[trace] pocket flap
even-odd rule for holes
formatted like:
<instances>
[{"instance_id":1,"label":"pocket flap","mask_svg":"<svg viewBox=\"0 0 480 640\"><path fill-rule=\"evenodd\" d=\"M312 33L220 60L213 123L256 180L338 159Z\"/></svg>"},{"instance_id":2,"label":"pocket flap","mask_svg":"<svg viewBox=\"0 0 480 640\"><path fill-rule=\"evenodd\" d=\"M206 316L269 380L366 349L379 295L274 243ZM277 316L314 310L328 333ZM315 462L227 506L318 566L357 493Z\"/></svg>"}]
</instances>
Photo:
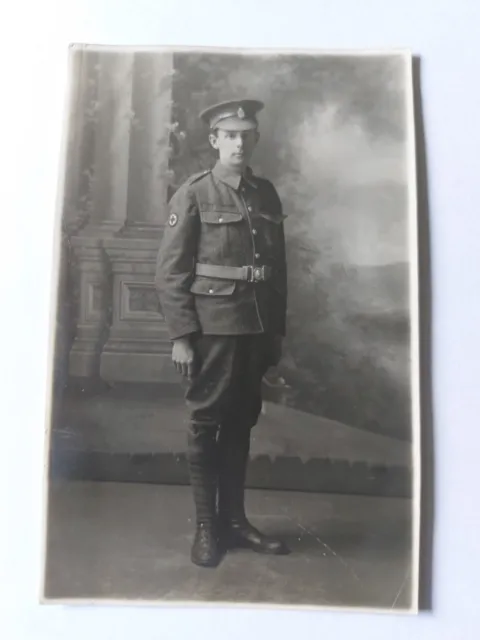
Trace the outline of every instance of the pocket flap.
<instances>
[{"instance_id":1,"label":"pocket flap","mask_svg":"<svg viewBox=\"0 0 480 640\"><path fill-rule=\"evenodd\" d=\"M226 295L230 295L234 292L236 281L198 276L193 282L190 288L190 292L199 295L219 296Z\"/></svg>"},{"instance_id":2,"label":"pocket flap","mask_svg":"<svg viewBox=\"0 0 480 640\"><path fill-rule=\"evenodd\" d=\"M215 210L209 210L201 211L200 215L202 222L210 224L224 224L237 223L243 220L242 214L238 212L227 211L225 210L217 209Z\"/></svg>"},{"instance_id":3,"label":"pocket flap","mask_svg":"<svg viewBox=\"0 0 480 640\"><path fill-rule=\"evenodd\" d=\"M284 221L287 216L285 214L281 213L276 213L276 214L262 210L259 212L261 216L269 221L274 223L276 224L280 224Z\"/></svg>"}]
</instances>

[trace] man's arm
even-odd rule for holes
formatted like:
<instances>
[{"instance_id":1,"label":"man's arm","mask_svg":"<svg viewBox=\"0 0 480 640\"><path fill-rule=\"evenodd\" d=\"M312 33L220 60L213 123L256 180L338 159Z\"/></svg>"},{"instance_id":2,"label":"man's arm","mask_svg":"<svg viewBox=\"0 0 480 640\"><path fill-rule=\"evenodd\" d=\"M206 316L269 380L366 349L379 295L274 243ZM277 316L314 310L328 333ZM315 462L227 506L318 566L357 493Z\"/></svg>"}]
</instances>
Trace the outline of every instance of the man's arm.
<instances>
[{"instance_id":1,"label":"man's arm","mask_svg":"<svg viewBox=\"0 0 480 640\"><path fill-rule=\"evenodd\" d=\"M274 337L273 352L273 365L277 367L282 357L282 341L286 334L286 321L287 299L287 270L285 250L285 241L284 226L282 221L280 229L279 265L280 263L278 278L278 287L281 297L280 320L279 333Z\"/></svg>"},{"instance_id":2,"label":"man's arm","mask_svg":"<svg viewBox=\"0 0 480 640\"><path fill-rule=\"evenodd\" d=\"M270 182L270 192L269 196L272 208L282 221L279 225L278 242L275 248L275 258L276 270L274 286L281 298L281 304L279 310L279 316L280 324L278 341L281 346L281 338L285 336L286 332L286 320L287 298L288 291L287 282L287 271L286 248L284 224L283 220L286 218L283 211L283 206L279 196L274 186Z\"/></svg>"},{"instance_id":3,"label":"man's arm","mask_svg":"<svg viewBox=\"0 0 480 640\"><path fill-rule=\"evenodd\" d=\"M199 229L198 213L194 196L190 191L188 185L183 185L170 200L168 215L158 255L155 282L170 338L174 341L172 357L176 367L183 375L191 375L193 367L193 349L190 343L191 334L196 333L200 328L194 302L194 297L190 290L196 258Z\"/></svg>"},{"instance_id":4,"label":"man's arm","mask_svg":"<svg viewBox=\"0 0 480 640\"><path fill-rule=\"evenodd\" d=\"M284 224L282 221L280 228L280 245L278 250L279 254L279 272L278 276L279 282L279 289L282 295L281 326L281 332L282 338L286 333L286 316L288 292L287 279L287 271L286 250L285 237Z\"/></svg>"},{"instance_id":5,"label":"man's arm","mask_svg":"<svg viewBox=\"0 0 480 640\"><path fill-rule=\"evenodd\" d=\"M276 334L272 336L271 347L271 366L277 366L282 356L282 342L286 332L287 287L287 267L286 254L285 233L283 220L286 216L283 213L283 208L282 203L274 186L271 182L267 181L267 197L269 204L269 209L279 218L277 238L275 249L275 272L272 284L275 291L275 311L278 324Z\"/></svg>"}]
</instances>

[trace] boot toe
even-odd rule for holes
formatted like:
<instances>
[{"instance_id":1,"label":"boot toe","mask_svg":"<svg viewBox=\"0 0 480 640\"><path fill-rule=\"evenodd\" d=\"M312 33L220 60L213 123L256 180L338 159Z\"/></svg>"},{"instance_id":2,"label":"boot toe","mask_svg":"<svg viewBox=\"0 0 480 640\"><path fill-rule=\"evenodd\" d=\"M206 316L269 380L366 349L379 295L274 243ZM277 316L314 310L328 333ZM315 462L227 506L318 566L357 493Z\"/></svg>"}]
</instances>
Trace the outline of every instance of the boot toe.
<instances>
[{"instance_id":1,"label":"boot toe","mask_svg":"<svg viewBox=\"0 0 480 640\"><path fill-rule=\"evenodd\" d=\"M192 551L191 558L192 563L198 566L208 568L212 568L217 567L220 561L219 556L215 553L200 553Z\"/></svg>"},{"instance_id":2,"label":"boot toe","mask_svg":"<svg viewBox=\"0 0 480 640\"><path fill-rule=\"evenodd\" d=\"M229 538L229 548L248 548L255 552L276 555L286 555L290 553L290 550L284 542L278 539L263 534L252 526L248 524L238 527L232 527Z\"/></svg>"},{"instance_id":3,"label":"boot toe","mask_svg":"<svg viewBox=\"0 0 480 640\"><path fill-rule=\"evenodd\" d=\"M288 555L290 552L290 550L283 541L272 537L261 534L259 539L254 540L251 548L255 551L262 553L276 555Z\"/></svg>"},{"instance_id":4,"label":"boot toe","mask_svg":"<svg viewBox=\"0 0 480 640\"><path fill-rule=\"evenodd\" d=\"M269 553L277 555L288 555L292 552L287 545L283 541L279 540L272 540L268 543Z\"/></svg>"},{"instance_id":5,"label":"boot toe","mask_svg":"<svg viewBox=\"0 0 480 640\"><path fill-rule=\"evenodd\" d=\"M197 530L191 551L191 561L198 566L205 567L215 567L219 564L221 557L217 536L215 532L201 527Z\"/></svg>"}]
</instances>

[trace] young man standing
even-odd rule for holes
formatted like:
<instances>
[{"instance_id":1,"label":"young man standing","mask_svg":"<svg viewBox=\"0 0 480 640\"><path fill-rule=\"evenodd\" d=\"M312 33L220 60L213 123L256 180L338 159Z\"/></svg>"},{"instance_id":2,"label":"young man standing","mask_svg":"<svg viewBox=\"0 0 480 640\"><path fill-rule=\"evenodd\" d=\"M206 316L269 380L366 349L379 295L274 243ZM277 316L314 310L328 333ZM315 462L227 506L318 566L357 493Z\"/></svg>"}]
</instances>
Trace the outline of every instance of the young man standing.
<instances>
[{"instance_id":1,"label":"young man standing","mask_svg":"<svg viewBox=\"0 0 480 640\"><path fill-rule=\"evenodd\" d=\"M187 448L187 456L196 512L196 531L190 558L199 566L217 566L223 549L245 547L261 553L281 554L289 552L282 541L264 535L248 522L244 508L244 485L249 454L251 430L257 422L262 404L261 389L262 379L268 368L278 363L285 329L287 287L285 249L282 206L274 186L253 174L248 164L259 137L256 115L265 105L258 100L237 100L214 105L199 115L210 127L209 141L220 157L214 168L191 177L178 190L169 203L169 214L158 257L156 283L165 319L173 345L172 361L187 381L186 401L190 414Z\"/></svg>"}]
</instances>

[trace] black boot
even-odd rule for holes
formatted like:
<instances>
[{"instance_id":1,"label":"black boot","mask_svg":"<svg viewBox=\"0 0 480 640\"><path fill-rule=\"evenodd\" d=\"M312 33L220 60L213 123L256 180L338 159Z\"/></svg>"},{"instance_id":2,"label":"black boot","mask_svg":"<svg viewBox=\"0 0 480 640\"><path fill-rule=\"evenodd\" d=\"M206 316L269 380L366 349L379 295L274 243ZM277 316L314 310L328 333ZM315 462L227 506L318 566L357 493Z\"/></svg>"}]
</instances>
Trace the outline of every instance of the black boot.
<instances>
[{"instance_id":1,"label":"black boot","mask_svg":"<svg viewBox=\"0 0 480 640\"><path fill-rule=\"evenodd\" d=\"M216 434L217 428L210 426L192 425L188 435L187 459L196 512L196 530L191 553L191 559L194 564L204 567L216 567L220 560L216 506L218 479L218 464Z\"/></svg>"},{"instance_id":2,"label":"black boot","mask_svg":"<svg viewBox=\"0 0 480 640\"><path fill-rule=\"evenodd\" d=\"M220 473L219 480L219 511L222 542L224 548L248 548L258 553L284 555L291 552L281 540L263 534L250 523L246 516L244 506L244 490L250 445L250 430L232 430L221 430L219 440Z\"/></svg>"}]
</instances>

